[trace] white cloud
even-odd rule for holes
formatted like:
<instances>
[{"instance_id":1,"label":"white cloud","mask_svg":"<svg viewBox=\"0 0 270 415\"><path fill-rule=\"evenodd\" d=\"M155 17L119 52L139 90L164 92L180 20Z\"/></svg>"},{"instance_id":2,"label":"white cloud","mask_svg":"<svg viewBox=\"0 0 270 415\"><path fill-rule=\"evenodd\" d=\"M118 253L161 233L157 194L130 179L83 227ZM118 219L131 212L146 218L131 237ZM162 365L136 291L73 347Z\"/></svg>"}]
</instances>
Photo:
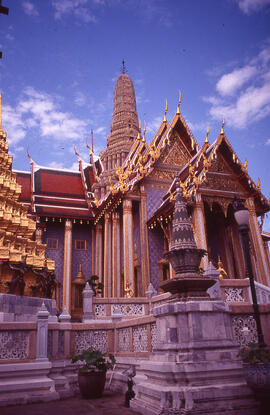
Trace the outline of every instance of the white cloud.
<instances>
[{"instance_id":1,"label":"white cloud","mask_svg":"<svg viewBox=\"0 0 270 415\"><path fill-rule=\"evenodd\" d=\"M257 12L261 10L265 7L269 5L270 5L270 0L236 0L242 12L243 12L246 14L250 14L254 12Z\"/></svg>"},{"instance_id":2,"label":"white cloud","mask_svg":"<svg viewBox=\"0 0 270 415\"><path fill-rule=\"evenodd\" d=\"M252 66L245 66L245 67L238 69L237 69L230 73L223 75L218 82L216 86L217 91L222 95L231 95L235 93L239 88L252 78L257 71L256 67Z\"/></svg>"},{"instance_id":3,"label":"white cloud","mask_svg":"<svg viewBox=\"0 0 270 415\"><path fill-rule=\"evenodd\" d=\"M55 11L54 15L56 19L61 19L68 15L73 15L79 19L87 23L97 21L97 13L99 9L106 7L110 8L115 7L121 8L129 12L131 12L144 19L149 20L154 20L164 26L170 27L172 24L172 17L165 0L111 0L52 0L52 5Z\"/></svg>"},{"instance_id":4,"label":"white cloud","mask_svg":"<svg viewBox=\"0 0 270 415\"><path fill-rule=\"evenodd\" d=\"M76 105L80 106L84 106L86 102L86 98L84 94L82 92L78 91L78 93L77 91L75 95L75 99L74 101Z\"/></svg>"},{"instance_id":5,"label":"white cloud","mask_svg":"<svg viewBox=\"0 0 270 415\"><path fill-rule=\"evenodd\" d=\"M156 117L146 125L146 131L150 133L155 134L160 126L162 122L163 118L159 116L157 117ZM143 125L142 127L142 133L143 131Z\"/></svg>"},{"instance_id":6,"label":"white cloud","mask_svg":"<svg viewBox=\"0 0 270 415\"><path fill-rule=\"evenodd\" d=\"M55 14L54 15L56 19L60 19L66 15L74 14L78 19L79 19L87 23L96 21L96 17L94 15L90 10L88 6L88 0L52 0L52 5L55 10Z\"/></svg>"},{"instance_id":7,"label":"white cloud","mask_svg":"<svg viewBox=\"0 0 270 415\"><path fill-rule=\"evenodd\" d=\"M265 144L268 145L270 145L270 137L266 142Z\"/></svg>"},{"instance_id":8,"label":"white cloud","mask_svg":"<svg viewBox=\"0 0 270 415\"><path fill-rule=\"evenodd\" d=\"M30 16L38 16L39 14L39 13L36 7L32 2L28 1L23 1L22 6L25 13L26 14Z\"/></svg>"},{"instance_id":9,"label":"white cloud","mask_svg":"<svg viewBox=\"0 0 270 415\"><path fill-rule=\"evenodd\" d=\"M75 117L71 114L60 110L56 99L48 94L37 91L32 88L28 87L24 91L15 109L8 105L3 108L3 121L4 127L7 131L9 136L9 143L14 144L24 139L28 129L34 128L38 128L38 134L43 137L56 140L79 139L85 135L87 130L87 122L79 119Z\"/></svg>"},{"instance_id":10,"label":"white cloud","mask_svg":"<svg viewBox=\"0 0 270 415\"><path fill-rule=\"evenodd\" d=\"M104 134L106 131L106 127L102 126L97 128L94 130L95 135L96 134Z\"/></svg>"},{"instance_id":11,"label":"white cloud","mask_svg":"<svg viewBox=\"0 0 270 415\"><path fill-rule=\"evenodd\" d=\"M228 124L236 128L245 128L247 125L265 117L270 114L270 70L269 66L270 60L270 43L268 39L266 44L259 54L252 59L248 65L236 69L222 76L216 83L216 89L219 95L206 97L202 99L211 105L210 110L210 115L215 119L219 120L224 116ZM237 90L237 96L235 93Z\"/></svg>"}]
</instances>

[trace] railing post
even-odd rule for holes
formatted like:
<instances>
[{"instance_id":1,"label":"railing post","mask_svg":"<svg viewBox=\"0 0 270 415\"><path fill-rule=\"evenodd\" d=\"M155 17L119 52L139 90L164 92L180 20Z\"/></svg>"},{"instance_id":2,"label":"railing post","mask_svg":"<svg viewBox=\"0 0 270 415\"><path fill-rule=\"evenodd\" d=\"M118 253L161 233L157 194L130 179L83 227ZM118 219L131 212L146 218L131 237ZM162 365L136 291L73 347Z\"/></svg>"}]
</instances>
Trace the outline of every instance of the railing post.
<instances>
[{"instance_id":1,"label":"railing post","mask_svg":"<svg viewBox=\"0 0 270 415\"><path fill-rule=\"evenodd\" d=\"M37 343L36 360L39 361L48 361L47 347L48 345L48 318L50 313L48 311L44 303L45 302L43 302L41 307L37 314Z\"/></svg>"},{"instance_id":2,"label":"railing post","mask_svg":"<svg viewBox=\"0 0 270 415\"><path fill-rule=\"evenodd\" d=\"M93 299L94 293L88 282L87 282L82 294L83 296L83 315L82 322L84 323L89 321L95 319L95 315L93 309Z\"/></svg>"},{"instance_id":3,"label":"railing post","mask_svg":"<svg viewBox=\"0 0 270 415\"><path fill-rule=\"evenodd\" d=\"M149 314L152 314L152 297L157 294L157 292L154 288L152 284L153 283L150 283L147 289L146 293L149 303Z\"/></svg>"}]
</instances>

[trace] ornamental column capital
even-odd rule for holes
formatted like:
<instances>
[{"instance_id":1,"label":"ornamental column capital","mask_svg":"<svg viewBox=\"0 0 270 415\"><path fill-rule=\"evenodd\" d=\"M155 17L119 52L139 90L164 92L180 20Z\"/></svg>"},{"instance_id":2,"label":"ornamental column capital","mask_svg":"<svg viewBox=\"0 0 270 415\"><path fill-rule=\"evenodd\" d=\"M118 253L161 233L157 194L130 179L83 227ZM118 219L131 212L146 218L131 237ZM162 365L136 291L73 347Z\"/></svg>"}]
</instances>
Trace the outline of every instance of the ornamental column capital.
<instances>
[{"instance_id":1,"label":"ornamental column capital","mask_svg":"<svg viewBox=\"0 0 270 415\"><path fill-rule=\"evenodd\" d=\"M66 219L65 223L65 227L66 231L68 231L72 230L72 221L70 219Z\"/></svg>"},{"instance_id":2,"label":"ornamental column capital","mask_svg":"<svg viewBox=\"0 0 270 415\"><path fill-rule=\"evenodd\" d=\"M128 199L124 199L123 204L123 212L126 213L131 213L132 211L132 200Z\"/></svg>"}]
</instances>

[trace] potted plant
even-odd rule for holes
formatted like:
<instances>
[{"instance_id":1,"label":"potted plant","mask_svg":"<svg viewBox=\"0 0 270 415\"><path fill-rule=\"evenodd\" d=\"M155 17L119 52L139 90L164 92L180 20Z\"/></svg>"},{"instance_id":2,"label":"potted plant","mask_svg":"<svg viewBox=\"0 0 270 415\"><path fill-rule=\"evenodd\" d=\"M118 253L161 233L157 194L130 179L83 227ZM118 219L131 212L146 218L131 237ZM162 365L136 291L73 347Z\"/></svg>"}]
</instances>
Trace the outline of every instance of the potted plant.
<instances>
[{"instance_id":1,"label":"potted plant","mask_svg":"<svg viewBox=\"0 0 270 415\"><path fill-rule=\"evenodd\" d=\"M249 343L248 345L240 349L238 356L242 358L244 371L244 375L248 385L252 388L254 392L256 397L261 403L262 414L267 412L263 412L267 408L270 412L270 401L269 397L270 389L270 349L266 347L262 347L256 343Z\"/></svg>"},{"instance_id":2,"label":"potted plant","mask_svg":"<svg viewBox=\"0 0 270 415\"><path fill-rule=\"evenodd\" d=\"M99 350L90 347L78 354L72 353L71 356L72 363L78 362L82 362L82 364L79 368L78 375L78 381L81 394L83 398L90 399L100 398L102 395L104 390L106 379L106 373L108 369L112 368L115 363L115 357L110 353L108 357L103 353Z\"/></svg>"}]
</instances>

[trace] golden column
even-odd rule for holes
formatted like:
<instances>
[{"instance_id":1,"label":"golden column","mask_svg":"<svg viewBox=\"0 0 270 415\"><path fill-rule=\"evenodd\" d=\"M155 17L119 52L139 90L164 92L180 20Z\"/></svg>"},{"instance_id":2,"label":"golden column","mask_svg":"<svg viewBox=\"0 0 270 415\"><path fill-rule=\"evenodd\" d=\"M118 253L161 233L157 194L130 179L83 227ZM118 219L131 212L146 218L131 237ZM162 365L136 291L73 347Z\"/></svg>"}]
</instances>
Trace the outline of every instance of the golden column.
<instances>
[{"instance_id":1,"label":"golden column","mask_svg":"<svg viewBox=\"0 0 270 415\"><path fill-rule=\"evenodd\" d=\"M103 283L103 275L102 268L103 270L102 263L102 226L101 224L97 224L96 226L95 241L96 245L95 250L95 273L99 278L100 283L102 281Z\"/></svg>"},{"instance_id":2,"label":"golden column","mask_svg":"<svg viewBox=\"0 0 270 415\"><path fill-rule=\"evenodd\" d=\"M112 215L112 296L115 297L120 297L120 288L121 268L120 245L120 216L118 212L114 212Z\"/></svg>"},{"instance_id":3,"label":"golden column","mask_svg":"<svg viewBox=\"0 0 270 415\"><path fill-rule=\"evenodd\" d=\"M127 199L123 200L123 233L124 255L124 289L130 288L134 291L134 281L133 246L133 229L132 206L132 201Z\"/></svg>"},{"instance_id":4,"label":"golden column","mask_svg":"<svg viewBox=\"0 0 270 415\"><path fill-rule=\"evenodd\" d=\"M63 277L63 295L62 308L66 308L69 314L71 313L71 278L72 250L72 223L70 219L66 219L65 225L64 244L64 254Z\"/></svg>"},{"instance_id":5,"label":"golden column","mask_svg":"<svg viewBox=\"0 0 270 415\"><path fill-rule=\"evenodd\" d=\"M268 262L267 260L260 229L258 222L253 198L248 198L246 202L248 208L250 213L250 231L255 251L255 254L258 260L259 264L259 282L260 282L268 286L270 285L269 274Z\"/></svg>"},{"instance_id":6,"label":"golden column","mask_svg":"<svg viewBox=\"0 0 270 415\"><path fill-rule=\"evenodd\" d=\"M194 207L193 211L193 215L195 232L195 238L197 245L198 248L207 250L207 242L205 225L204 214L204 208L201 194L197 193ZM202 265L204 269L205 271L208 265L208 259L205 255L202 259Z\"/></svg>"},{"instance_id":7,"label":"golden column","mask_svg":"<svg viewBox=\"0 0 270 415\"><path fill-rule=\"evenodd\" d=\"M146 224L147 220L147 205L145 188L142 184L140 187L140 232L141 254L141 267L142 289L142 294L144 296L150 282L149 250L148 237L148 228Z\"/></svg>"},{"instance_id":8,"label":"golden column","mask_svg":"<svg viewBox=\"0 0 270 415\"><path fill-rule=\"evenodd\" d=\"M111 282L112 270L111 263L112 265L112 260L111 256L112 252L111 245L111 214L106 213L105 215L104 228L104 296L107 297L111 297L112 293L112 286Z\"/></svg>"}]
</instances>

